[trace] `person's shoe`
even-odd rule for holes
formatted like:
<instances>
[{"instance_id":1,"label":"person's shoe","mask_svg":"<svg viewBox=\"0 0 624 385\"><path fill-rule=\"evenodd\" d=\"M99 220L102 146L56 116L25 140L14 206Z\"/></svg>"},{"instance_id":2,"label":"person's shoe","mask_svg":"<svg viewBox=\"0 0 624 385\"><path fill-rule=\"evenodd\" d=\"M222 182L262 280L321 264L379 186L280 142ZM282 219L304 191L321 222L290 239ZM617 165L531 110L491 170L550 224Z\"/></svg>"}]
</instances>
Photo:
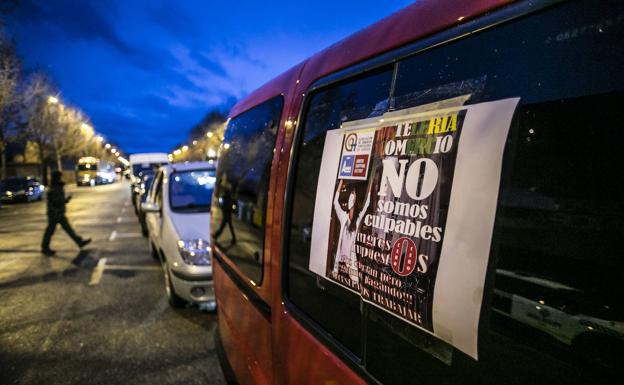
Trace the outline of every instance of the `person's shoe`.
<instances>
[{"instance_id":1,"label":"person's shoe","mask_svg":"<svg viewBox=\"0 0 624 385\"><path fill-rule=\"evenodd\" d=\"M82 248L88 244L91 243L92 239L90 238L86 239L84 239L79 242L78 245L81 249Z\"/></svg>"},{"instance_id":2,"label":"person's shoe","mask_svg":"<svg viewBox=\"0 0 624 385\"><path fill-rule=\"evenodd\" d=\"M57 253L53 250L49 249L42 249L41 251L45 256L50 257L54 256Z\"/></svg>"}]
</instances>

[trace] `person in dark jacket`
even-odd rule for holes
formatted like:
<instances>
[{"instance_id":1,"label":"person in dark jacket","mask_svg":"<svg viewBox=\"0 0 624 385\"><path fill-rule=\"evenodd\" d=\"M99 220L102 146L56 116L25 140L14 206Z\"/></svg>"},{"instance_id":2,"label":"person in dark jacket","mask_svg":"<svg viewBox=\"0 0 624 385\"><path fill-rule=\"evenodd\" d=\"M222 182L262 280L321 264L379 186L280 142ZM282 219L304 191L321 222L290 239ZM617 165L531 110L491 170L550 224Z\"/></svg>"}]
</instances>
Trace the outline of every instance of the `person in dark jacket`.
<instances>
[{"instance_id":1,"label":"person in dark jacket","mask_svg":"<svg viewBox=\"0 0 624 385\"><path fill-rule=\"evenodd\" d=\"M81 248L91 242L91 238L84 239L76 234L70 225L65 215L65 207L71 198L71 196L66 197L64 193L64 183L62 180L62 173L59 171L52 172L50 185L47 191L47 207L48 225L44 234L41 246L43 255L50 256L55 255L55 251L50 249L50 244L51 238L55 231L57 224L60 224L65 231L74 241L77 245Z\"/></svg>"},{"instance_id":2,"label":"person in dark jacket","mask_svg":"<svg viewBox=\"0 0 624 385\"><path fill-rule=\"evenodd\" d=\"M231 233L231 243L232 245L236 243L236 234L235 234L232 222L232 204L233 206L232 187L227 178L227 174L224 173L217 188L216 194L220 200L220 206L222 213L221 223L219 228L213 235L215 241L219 238L226 226L229 225L229 229Z\"/></svg>"}]
</instances>

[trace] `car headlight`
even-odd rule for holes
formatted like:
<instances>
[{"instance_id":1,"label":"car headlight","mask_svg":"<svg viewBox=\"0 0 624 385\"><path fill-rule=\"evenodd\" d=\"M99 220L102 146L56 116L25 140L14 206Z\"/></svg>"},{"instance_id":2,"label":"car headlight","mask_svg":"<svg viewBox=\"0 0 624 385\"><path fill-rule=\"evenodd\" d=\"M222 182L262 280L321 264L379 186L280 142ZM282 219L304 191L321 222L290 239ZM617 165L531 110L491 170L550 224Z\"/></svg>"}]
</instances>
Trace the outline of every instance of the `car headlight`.
<instances>
[{"instance_id":1,"label":"car headlight","mask_svg":"<svg viewBox=\"0 0 624 385\"><path fill-rule=\"evenodd\" d=\"M211 251L209 242L203 239L194 239L192 240L178 240L177 244L179 252L183 260L186 264L204 266L211 265Z\"/></svg>"}]
</instances>

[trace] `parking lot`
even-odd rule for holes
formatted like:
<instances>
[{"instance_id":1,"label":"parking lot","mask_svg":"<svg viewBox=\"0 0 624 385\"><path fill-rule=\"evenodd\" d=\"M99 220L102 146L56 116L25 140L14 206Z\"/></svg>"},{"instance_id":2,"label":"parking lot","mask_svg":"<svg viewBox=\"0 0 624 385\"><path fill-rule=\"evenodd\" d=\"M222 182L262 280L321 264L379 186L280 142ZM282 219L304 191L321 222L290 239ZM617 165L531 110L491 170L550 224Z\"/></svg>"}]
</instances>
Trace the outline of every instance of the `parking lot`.
<instances>
[{"instance_id":1,"label":"parking lot","mask_svg":"<svg viewBox=\"0 0 624 385\"><path fill-rule=\"evenodd\" d=\"M74 196L67 208L67 217L78 234L94 240L81 251L61 229L57 228L51 247L58 253L53 257L45 257L40 252L41 238L46 224L45 201L31 203L4 205L0 211L0 383L5 384L112 384L116 383L133 384L225 384L214 348L213 334L216 326L216 315L199 311L192 307L175 310L167 303L160 265L151 257L147 240L143 237L130 200L130 185L124 181L108 185L78 188L73 185L66 185L66 193Z\"/></svg>"}]
</instances>

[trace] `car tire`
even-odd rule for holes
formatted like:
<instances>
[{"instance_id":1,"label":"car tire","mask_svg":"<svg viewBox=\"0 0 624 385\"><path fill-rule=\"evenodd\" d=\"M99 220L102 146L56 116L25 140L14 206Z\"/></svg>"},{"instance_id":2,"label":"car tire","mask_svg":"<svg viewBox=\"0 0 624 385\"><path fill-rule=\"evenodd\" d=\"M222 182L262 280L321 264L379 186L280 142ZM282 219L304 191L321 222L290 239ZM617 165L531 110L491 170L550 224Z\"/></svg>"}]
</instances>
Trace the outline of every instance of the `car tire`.
<instances>
[{"instance_id":1,"label":"car tire","mask_svg":"<svg viewBox=\"0 0 624 385\"><path fill-rule=\"evenodd\" d=\"M146 222L146 219L144 214L140 213L139 216L139 220L141 227L142 236L144 237L148 237L148 230Z\"/></svg>"},{"instance_id":2,"label":"car tire","mask_svg":"<svg viewBox=\"0 0 624 385\"><path fill-rule=\"evenodd\" d=\"M162 263L159 253L152 242L150 242L151 256L152 254L153 259L154 259L161 262Z\"/></svg>"},{"instance_id":3,"label":"car tire","mask_svg":"<svg viewBox=\"0 0 624 385\"><path fill-rule=\"evenodd\" d=\"M166 261L162 264L164 276L165 284L165 288L169 303L172 307L177 308L181 308L186 305L186 301L180 297L176 294L171 280L171 274L167 263Z\"/></svg>"}]
</instances>

